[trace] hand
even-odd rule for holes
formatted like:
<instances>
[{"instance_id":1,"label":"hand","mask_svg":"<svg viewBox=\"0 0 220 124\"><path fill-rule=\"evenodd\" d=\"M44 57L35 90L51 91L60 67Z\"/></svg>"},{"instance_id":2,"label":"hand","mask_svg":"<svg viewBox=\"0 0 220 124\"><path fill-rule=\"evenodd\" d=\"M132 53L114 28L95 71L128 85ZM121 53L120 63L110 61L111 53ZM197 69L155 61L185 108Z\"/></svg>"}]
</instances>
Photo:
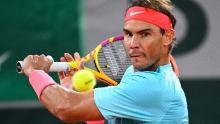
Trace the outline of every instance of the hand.
<instances>
[{"instance_id":1,"label":"hand","mask_svg":"<svg viewBox=\"0 0 220 124\"><path fill-rule=\"evenodd\" d=\"M83 69L83 64L81 64L81 66L77 69L72 69L71 71L67 72L58 72L58 74L60 81L61 85L69 89L74 89L72 86L72 80L71 82L72 77L77 70L82 69ZM65 61L69 62L74 61L80 61L81 57L80 57L79 53L75 52L77 53L74 53L74 59L69 53L65 53L63 58L62 56L60 59L61 62L65 62Z\"/></svg>"},{"instance_id":2,"label":"hand","mask_svg":"<svg viewBox=\"0 0 220 124\"><path fill-rule=\"evenodd\" d=\"M49 71L49 69L51 65L53 62L52 60L48 58L45 55L41 54L43 55L38 56L40 55L28 55L23 61L23 71L26 76L29 76L30 73L35 70L43 70L48 73Z\"/></svg>"}]
</instances>

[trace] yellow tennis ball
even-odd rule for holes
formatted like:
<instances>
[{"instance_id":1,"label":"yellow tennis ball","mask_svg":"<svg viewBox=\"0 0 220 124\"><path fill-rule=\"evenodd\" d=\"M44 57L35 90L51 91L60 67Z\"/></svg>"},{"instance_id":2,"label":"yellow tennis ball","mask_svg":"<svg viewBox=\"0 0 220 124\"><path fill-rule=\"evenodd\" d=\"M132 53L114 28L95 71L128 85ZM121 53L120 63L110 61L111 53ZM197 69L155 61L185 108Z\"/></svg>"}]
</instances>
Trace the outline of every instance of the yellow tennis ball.
<instances>
[{"instance_id":1,"label":"yellow tennis ball","mask_svg":"<svg viewBox=\"0 0 220 124\"><path fill-rule=\"evenodd\" d=\"M72 80L72 84L75 89L80 92L88 91L92 89L93 89L96 84L96 79L93 73L87 70L80 70L78 71L73 75Z\"/></svg>"}]
</instances>

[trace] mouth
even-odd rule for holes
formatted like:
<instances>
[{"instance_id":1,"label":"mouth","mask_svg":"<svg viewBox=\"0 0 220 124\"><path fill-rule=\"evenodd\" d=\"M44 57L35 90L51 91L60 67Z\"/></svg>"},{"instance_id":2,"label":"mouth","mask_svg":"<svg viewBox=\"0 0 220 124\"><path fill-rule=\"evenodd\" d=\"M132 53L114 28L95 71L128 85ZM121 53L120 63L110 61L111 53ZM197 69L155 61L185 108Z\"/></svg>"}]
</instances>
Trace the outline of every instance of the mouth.
<instances>
[{"instance_id":1,"label":"mouth","mask_svg":"<svg viewBox=\"0 0 220 124\"><path fill-rule=\"evenodd\" d=\"M141 57L141 55L130 55L130 59L132 60L137 59Z\"/></svg>"},{"instance_id":2,"label":"mouth","mask_svg":"<svg viewBox=\"0 0 220 124\"><path fill-rule=\"evenodd\" d=\"M131 51L129 54L130 59L134 61L138 61L136 60L140 58L143 57L143 53L138 51Z\"/></svg>"},{"instance_id":3,"label":"mouth","mask_svg":"<svg viewBox=\"0 0 220 124\"><path fill-rule=\"evenodd\" d=\"M130 58L135 58L140 57L140 55L130 55Z\"/></svg>"}]
</instances>

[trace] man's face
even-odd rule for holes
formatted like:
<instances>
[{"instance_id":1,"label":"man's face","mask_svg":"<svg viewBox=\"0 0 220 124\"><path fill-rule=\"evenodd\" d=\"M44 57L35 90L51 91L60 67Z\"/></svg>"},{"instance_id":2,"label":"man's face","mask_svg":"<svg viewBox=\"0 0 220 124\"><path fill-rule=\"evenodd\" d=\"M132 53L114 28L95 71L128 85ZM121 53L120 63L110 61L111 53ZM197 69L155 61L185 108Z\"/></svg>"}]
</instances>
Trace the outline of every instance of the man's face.
<instances>
[{"instance_id":1,"label":"man's face","mask_svg":"<svg viewBox=\"0 0 220 124\"><path fill-rule=\"evenodd\" d=\"M160 31L160 28L154 25L143 21L133 20L128 20L124 25L124 43L129 56L134 67L134 68L139 70L142 69L148 68L158 63L162 55L163 41L162 41L164 36L162 34Z\"/></svg>"}]
</instances>

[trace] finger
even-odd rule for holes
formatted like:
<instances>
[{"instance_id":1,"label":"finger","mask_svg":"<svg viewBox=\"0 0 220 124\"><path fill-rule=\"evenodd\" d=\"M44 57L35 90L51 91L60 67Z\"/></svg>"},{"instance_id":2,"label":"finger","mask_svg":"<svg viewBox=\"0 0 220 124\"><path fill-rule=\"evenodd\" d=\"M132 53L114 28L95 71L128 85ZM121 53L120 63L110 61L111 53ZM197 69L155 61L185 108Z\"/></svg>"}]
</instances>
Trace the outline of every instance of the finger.
<instances>
[{"instance_id":1,"label":"finger","mask_svg":"<svg viewBox=\"0 0 220 124\"><path fill-rule=\"evenodd\" d=\"M76 60L80 61L81 59L81 58L78 52L77 52L73 54L75 55L74 56L75 60ZM84 62L82 60L79 65L78 69L84 69Z\"/></svg>"},{"instance_id":2,"label":"finger","mask_svg":"<svg viewBox=\"0 0 220 124\"><path fill-rule=\"evenodd\" d=\"M49 61L44 54L42 54L38 57L40 61Z\"/></svg>"},{"instance_id":3,"label":"finger","mask_svg":"<svg viewBox=\"0 0 220 124\"><path fill-rule=\"evenodd\" d=\"M78 52L75 52L74 55L75 60L78 60L78 62L81 58Z\"/></svg>"},{"instance_id":4,"label":"finger","mask_svg":"<svg viewBox=\"0 0 220 124\"><path fill-rule=\"evenodd\" d=\"M57 75L58 73L59 80L61 80L65 78L65 73L63 72L58 72Z\"/></svg>"},{"instance_id":5,"label":"finger","mask_svg":"<svg viewBox=\"0 0 220 124\"><path fill-rule=\"evenodd\" d=\"M74 75L76 71L72 71L74 70L70 71L69 76L73 76Z\"/></svg>"},{"instance_id":6,"label":"finger","mask_svg":"<svg viewBox=\"0 0 220 124\"><path fill-rule=\"evenodd\" d=\"M67 58L63 57L60 58L60 60L61 62L72 61L73 58L72 57L69 53L65 53L65 56L68 57L68 61ZM72 76L71 71L67 71L69 72L62 72L65 78L66 77L71 76L71 74ZM69 54L69 55L68 56L68 54Z\"/></svg>"},{"instance_id":7,"label":"finger","mask_svg":"<svg viewBox=\"0 0 220 124\"><path fill-rule=\"evenodd\" d=\"M34 63L38 63L39 57L38 55L33 55L32 63L33 62Z\"/></svg>"},{"instance_id":8,"label":"finger","mask_svg":"<svg viewBox=\"0 0 220 124\"><path fill-rule=\"evenodd\" d=\"M66 77L72 77L76 71L80 70L78 69L74 68L70 70L71 71L66 72Z\"/></svg>"},{"instance_id":9,"label":"finger","mask_svg":"<svg viewBox=\"0 0 220 124\"><path fill-rule=\"evenodd\" d=\"M25 58L28 58L33 59L34 57L34 55L29 55Z\"/></svg>"},{"instance_id":10,"label":"finger","mask_svg":"<svg viewBox=\"0 0 220 124\"><path fill-rule=\"evenodd\" d=\"M72 76L71 73L71 71L67 72L66 73L66 77L68 77Z\"/></svg>"},{"instance_id":11,"label":"finger","mask_svg":"<svg viewBox=\"0 0 220 124\"><path fill-rule=\"evenodd\" d=\"M61 57L60 60L62 62L66 62L66 61L65 57Z\"/></svg>"},{"instance_id":12,"label":"finger","mask_svg":"<svg viewBox=\"0 0 220 124\"><path fill-rule=\"evenodd\" d=\"M71 71L66 72L66 77L72 77L73 75L78 69L74 68L70 70Z\"/></svg>"},{"instance_id":13,"label":"finger","mask_svg":"<svg viewBox=\"0 0 220 124\"><path fill-rule=\"evenodd\" d=\"M33 55L29 55L22 61L27 60L33 61L34 57Z\"/></svg>"},{"instance_id":14,"label":"finger","mask_svg":"<svg viewBox=\"0 0 220 124\"><path fill-rule=\"evenodd\" d=\"M60 80L64 79L65 77L65 72L63 71L61 72L59 72L57 73ZM66 61L64 57L61 57L60 60L61 62L65 62Z\"/></svg>"},{"instance_id":15,"label":"finger","mask_svg":"<svg viewBox=\"0 0 220 124\"><path fill-rule=\"evenodd\" d=\"M39 61L44 63L48 63L46 64L51 65L53 62L54 61L50 58L49 58L43 54L42 53L39 57Z\"/></svg>"},{"instance_id":16,"label":"finger","mask_svg":"<svg viewBox=\"0 0 220 124\"><path fill-rule=\"evenodd\" d=\"M64 55L67 61L67 62L74 61L74 59L69 53L65 53Z\"/></svg>"},{"instance_id":17,"label":"finger","mask_svg":"<svg viewBox=\"0 0 220 124\"><path fill-rule=\"evenodd\" d=\"M42 56L46 56L43 54L39 55Z\"/></svg>"},{"instance_id":18,"label":"finger","mask_svg":"<svg viewBox=\"0 0 220 124\"><path fill-rule=\"evenodd\" d=\"M39 55L33 55L34 60L35 59L38 59L39 57Z\"/></svg>"}]
</instances>

